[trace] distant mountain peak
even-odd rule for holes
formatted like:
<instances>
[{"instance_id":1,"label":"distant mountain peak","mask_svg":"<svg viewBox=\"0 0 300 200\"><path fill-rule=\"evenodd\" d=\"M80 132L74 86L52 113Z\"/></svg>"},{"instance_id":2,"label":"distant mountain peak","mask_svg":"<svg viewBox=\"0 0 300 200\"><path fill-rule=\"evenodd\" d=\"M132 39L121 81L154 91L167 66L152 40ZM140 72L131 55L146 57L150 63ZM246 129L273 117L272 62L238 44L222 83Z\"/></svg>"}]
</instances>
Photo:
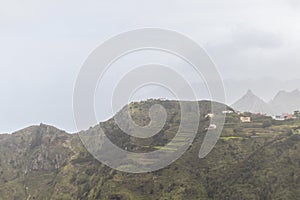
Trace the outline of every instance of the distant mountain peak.
<instances>
[{"instance_id":1,"label":"distant mountain peak","mask_svg":"<svg viewBox=\"0 0 300 200\"><path fill-rule=\"evenodd\" d=\"M275 97L274 97L272 101L273 101L279 98L286 98L290 97L294 96L292 97L296 97L300 96L300 92L299 89L296 89L290 92L283 90L279 91Z\"/></svg>"},{"instance_id":2,"label":"distant mountain peak","mask_svg":"<svg viewBox=\"0 0 300 200\"><path fill-rule=\"evenodd\" d=\"M269 103L272 107L275 113L278 114L285 112L287 112L291 113L296 110L300 109L300 93L299 89L295 89L295 90L289 92L284 90L277 93L277 94Z\"/></svg>"},{"instance_id":3,"label":"distant mountain peak","mask_svg":"<svg viewBox=\"0 0 300 200\"><path fill-rule=\"evenodd\" d=\"M296 89L291 92L293 93L300 93L299 89Z\"/></svg>"},{"instance_id":4,"label":"distant mountain peak","mask_svg":"<svg viewBox=\"0 0 300 200\"><path fill-rule=\"evenodd\" d=\"M66 132L57 128L53 126L41 123L42 124L37 125L33 125L20 130L13 133L11 134L17 134L22 135L20 134L26 135L35 133L43 133L45 135L64 134L62 135L66 134Z\"/></svg>"},{"instance_id":5,"label":"distant mountain peak","mask_svg":"<svg viewBox=\"0 0 300 200\"><path fill-rule=\"evenodd\" d=\"M252 90L249 89L245 95L231 106L235 109L235 110L244 112L263 113L270 113L271 111L267 103L265 102L253 93Z\"/></svg>"},{"instance_id":6,"label":"distant mountain peak","mask_svg":"<svg viewBox=\"0 0 300 200\"><path fill-rule=\"evenodd\" d=\"M248 89L246 95L254 95L254 94L251 89Z\"/></svg>"},{"instance_id":7,"label":"distant mountain peak","mask_svg":"<svg viewBox=\"0 0 300 200\"><path fill-rule=\"evenodd\" d=\"M292 91L287 91L283 90L279 91L273 99L268 103L265 102L257 96L249 89L245 95L235 103L232 106L234 109L243 112L264 113L272 115L277 114L288 113L286 112L291 113L296 110L300 110L300 93L299 89L296 89Z\"/></svg>"},{"instance_id":8,"label":"distant mountain peak","mask_svg":"<svg viewBox=\"0 0 300 200\"><path fill-rule=\"evenodd\" d=\"M255 96L255 95L252 91L251 89L247 90L247 93L244 95L247 96Z\"/></svg>"}]
</instances>

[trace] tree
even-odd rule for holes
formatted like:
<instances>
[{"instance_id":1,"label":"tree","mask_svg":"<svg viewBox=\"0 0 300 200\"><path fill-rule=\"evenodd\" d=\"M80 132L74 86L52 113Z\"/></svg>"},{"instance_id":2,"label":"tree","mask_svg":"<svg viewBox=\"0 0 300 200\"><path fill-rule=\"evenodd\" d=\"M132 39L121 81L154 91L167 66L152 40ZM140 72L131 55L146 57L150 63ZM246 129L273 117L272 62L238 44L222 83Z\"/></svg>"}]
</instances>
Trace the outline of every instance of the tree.
<instances>
[{"instance_id":1,"label":"tree","mask_svg":"<svg viewBox=\"0 0 300 200\"><path fill-rule=\"evenodd\" d=\"M294 116L298 118L300 117L300 111L296 110L298 111L294 111Z\"/></svg>"},{"instance_id":2,"label":"tree","mask_svg":"<svg viewBox=\"0 0 300 200\"><path fill-rule=\"evenodd\" d=\"M272 124L272 122L268 120L269 121L264 121L262 125L262 128L267 128L271 126Z\"/></svg>"}]
</instances>

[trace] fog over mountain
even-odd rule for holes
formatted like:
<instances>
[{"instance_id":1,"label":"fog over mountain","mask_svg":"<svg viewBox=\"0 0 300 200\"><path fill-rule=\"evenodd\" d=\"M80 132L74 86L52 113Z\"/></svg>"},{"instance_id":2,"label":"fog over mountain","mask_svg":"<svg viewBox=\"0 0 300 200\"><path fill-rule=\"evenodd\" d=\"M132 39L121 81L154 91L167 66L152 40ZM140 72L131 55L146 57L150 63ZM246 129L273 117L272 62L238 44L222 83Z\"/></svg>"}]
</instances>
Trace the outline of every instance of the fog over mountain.
<instances>
[{"instance_id":1,"label":"fog over mountain","mask_svg":"<svg viewBox=\"0 0 300 200\"><path fill-rule=\"evenodd\" d=\"M296 89L300 89L300 79L282 80L269 77L265 77L263 78L241 79L226 79L225 78L224 83L226 94L226 99L227 99L226 103L231 105L241 98L241 96L245 94L249 89L263 100L267 102L271 101L277 94L280 91L292 91Z\"/></svg>"},{"instance_id":2,"label":"fog over mountain","mask_svg":"<svg viewBox=\"0 0 300 200\"><path fill-rule=\"evenodd\" d=\"M272 108L274 113L282 113L287 112L292 113L293 111L300 110L300 92L298 89L291 92L284 91L280 91L275 97L269 104Z\"/></svg>"},{"instance_id":3,"label":"fog over mountain","mask_svg":"<svg viewBox=\"0 0 300 200\"><path fill-rule=\"evenodd\" d=\"M108 39L115 35L127 31L147 27L158 27L176 31L187 36L202 46L207 52L217 66L224 80L227 99L227 104L232 104L249 89L266 101L270 101L276 94L280 90L292 91L300 85L299 80L291 81L300 77L299 65L300 61L299 53L300 45L299 37L300 29L300 7L297 0L248 0L244 1L230 0L222 2L216 0L206 1L192 0L188 2L178 1L156 1L142 2L137 0L121 1L91 1L83 7L81 3L68 0L60 2L46 0L42 2L32 0L26 1L13 0L0 2L0 52L2 56L0 60L0 119L1 123L0 132L12 132L26 126L43 122L73 132L77 131L73 120L72 99L74 84L82 64L94 49ZM163 97L168 96L163 93L156 94L152 89L148 88L142 98L156 96ZM99 119L106 119L113 114L108 110L99 111ZM198 88L199 98L209 98L208 91ZM150 61L173 66L165 56L164 62L154 59ZM190 74L190 68L186 67L184 71ZM118 81L110 78L108 84ZM131 61L137 58L122 63L136 64ZM101 94L108 94L105 89ZM143 57L145 62L148 55Z\"/></svg>"},{"instance_id":4,"label":"fog over mountain","mask_svg":"<svg viewBox=\"0 0 300 200\"><path fill-rule=\"evenodd\" d=\"M266 103L261 99L255 95L253 93L251 90L247 90L249 91L240 99L235 103L232 106L235 110L240 111L244 111L256 113L272 113L272 110L267 103Z\"/></svg>"},{"instance_id":5,"label":"fog over mountain","mask_svg":"<svg viewBox=\"0 0 300 200\"><path fill-rule=\"evenodd\" d=\"M138 0L112 1L0 0L0 200L203 200L300 200L300 0L191 0L187 1L171 0L142 1Z\"/></svg>"},{"instance_id":6,"label":"fog over mountain","mask_svg":"<svg viewBox=\"0 0 300 200\"><path fill-rule=\"evenodd\" d=\"M269 102L267 103L254 94L251 90L248 90L247 94L246 94L240 99L231 106L238 111L246 112L261 113L267 114L270 115L275 115L285 113L292 113L295 111L300 110L300 92L297 88L296 90L290 92L286 91L282 91L278 92L276 96Z\"/></svg>"}]
</instances>

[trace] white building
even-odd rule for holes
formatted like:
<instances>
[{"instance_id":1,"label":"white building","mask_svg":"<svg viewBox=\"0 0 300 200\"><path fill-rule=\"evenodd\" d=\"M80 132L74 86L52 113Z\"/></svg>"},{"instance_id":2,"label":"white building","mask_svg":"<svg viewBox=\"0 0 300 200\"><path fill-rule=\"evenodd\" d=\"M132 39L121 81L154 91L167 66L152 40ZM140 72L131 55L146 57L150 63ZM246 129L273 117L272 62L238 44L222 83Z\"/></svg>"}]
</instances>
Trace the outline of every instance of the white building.
<instances>
[{"instance_id":1,"label":"white building","mask_svg":"<svg viewBox=\"0 0 300 200\"><path fill-rule=\"evenodd\" d=\"M208 113L206 116L206 117L213 118L214 116L214 114L212 113Z\"/></svg>"},{"instance_id":2,"label":"white building","mask_svg":"<svg viewBox=\"0 0 300 200\"><path fill-rule=\"evenodd\" d=\"M246 123L252 122L251 121L251 117L240 117L241 122Z\"/></svg>"},{"instance_id":3,"label":"white building","mask_svg":"<svg viewBox=\"0 0 300 200\"><path fill-rule=\"evenodd\" d=\"M234 112L231 110L225 110L221 112L224 114L232 114Z\"/></svg>"},{"instance_id":4,"label":"white building","mask_svg":"<svg viewBox=\"0 0 300 200\"><path fill-rule=\"evenodd\" d=\"M218 127L214 124L210 124L208 128L206 129L209 130L213 130L217 128Z\"/></svg>"},{"instance_id":5,"label":"white building","mask_svg":"<svg viewBox=\"0 0 300 200\"><path fill-rule=\"evenodd\" d=\"M277 115L273 117L274 120L279 121L284 121L285 120L285 116L281 115Z\"/></svg>"}]
</instances>

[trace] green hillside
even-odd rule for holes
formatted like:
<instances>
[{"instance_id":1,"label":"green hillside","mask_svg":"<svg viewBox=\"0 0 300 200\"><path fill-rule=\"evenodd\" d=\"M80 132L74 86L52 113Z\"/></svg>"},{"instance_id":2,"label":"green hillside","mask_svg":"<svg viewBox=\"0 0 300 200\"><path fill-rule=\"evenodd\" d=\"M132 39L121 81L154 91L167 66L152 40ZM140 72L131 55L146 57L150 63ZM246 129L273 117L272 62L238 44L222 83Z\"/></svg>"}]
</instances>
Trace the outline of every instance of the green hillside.
<instances>
[{"instance_id":1,"label":"green hillside","mask_svg":"<svg viewBox=\"0 0 300 200\"><path fill-rule=\"evenodd\" d=\"M203 159L198 159L198 153L210 122L206 114L211 112L211 102L202 100L199 104L201 115L198 132L193 144L182 157L167 167L155 172L140 174L130 174L114 170L102 164L96 160L85 150L77 134L70 134L47 125L33 126L11 134L0 135L0 199L112 199L116 200L131 199L192 199L300 199L300 135L298 131L300 120L296 119L279 122L273 120L269 117L255 115L247 113L252 119L252 123L241 123L239 114L233 113L227 115L224 129L218 142L211 153ZM84 133L91 134L98 131L100 126L104 129L107 136L118 146L134 152L148 152L161 148L173 138L179 126L180 118L180 110L179 103L175 101L148 100L127 105L133 119L138 125L147 125L150 121L148 114L150 106L159 103L167 109L167 122L162 130L152 138L140 139L128 136L119 129L113 119L90 128ZM214 103L217 108L215 112L221 112L221 104ZM123 111L117 113L122 115Z\"/></svg>"}]
</instances>

